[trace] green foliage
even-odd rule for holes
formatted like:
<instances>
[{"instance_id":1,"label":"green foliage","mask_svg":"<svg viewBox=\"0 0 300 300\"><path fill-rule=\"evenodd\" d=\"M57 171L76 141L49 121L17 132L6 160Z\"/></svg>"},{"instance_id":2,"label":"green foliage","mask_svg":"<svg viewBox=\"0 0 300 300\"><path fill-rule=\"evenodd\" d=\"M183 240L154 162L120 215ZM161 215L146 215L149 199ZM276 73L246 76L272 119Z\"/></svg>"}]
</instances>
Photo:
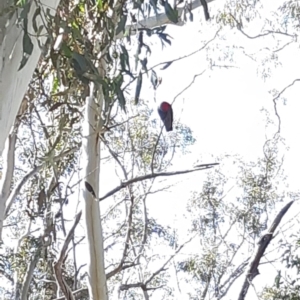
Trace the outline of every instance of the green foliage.
<instances>
[{"instance_id":1,"label":"green foliage","mask_svg":"<svg viewBox=\"0 0 300 300\"><path fill-rule=\"evenodd\" d=\"M266 221L277 203L281 201L282 195L276 189L276 183L284 178L283 170L281 170L281 161L278 157L278 150L276 142L272 143L270 141L265 144L263 156L255 162L246 163L238 157L228 158L222 158L224 165L232 165L233 160L238 175L234 179L224 175L226 171L221 168L210 171L200 191L194 191L187 205L191 227L191 231L199 233L200 244L194 254L187 259L177 262L177 271L188 275L191 280L197 283L198 288L194 290L194 294L206 295L213 294L221 298L231 281L243 274L250 258L242 254L246 247L251 247L247 241L258 239L263 230L267 229ZM233 189L237 192L234 196L229 191Z\"/></svg>"},{"instance_id":2,"label":"green foliage","mask_svg":"<svg viewBox=\"0 0 300 300\"><path fill-rule=\"evenodd\" d=\"M300 267L299 246L300 244L298 236L299 236L299 231L296 232L293 232L292 236L294 237L293 241L289 243L282 239L278 241L278 246L281 251L281 261L282 263L281 270L279 270L277 275L274 279L274 286L267 286L262 290L261 296L263 300L277 300L281 299L290 300L300 300L299 292L300 294Z\"/></svg>"},{"instance_id":3,"label":"green foliage","mask_svg":"<svg viewBox=\"0 0 300 300\"><path fill-rule=\"evenodd\" d=\"M176 24L177 22L178 24L178 12L177 10L172 8L170 4L169 4L167 0L163 2L165 3L164 4L165 12L170 21L171 21Z\"/></svg>"},{"instance_id":4,"label":"green foliage","mask_svg":"<svg viewBox=\"0 0 300 300\"><path fill-rule=\"evenodd\" d=\"M21 62L18 71L22 69L24 67L33 51L33 44L31 40L31 38L28 33L28 14L31 6L31 2L22 1L22 2L18 3L22 6L22 10L20 16L20 21L22 21L22 25L24 30L23 41L23 53ZM34 20L36 17L36 15L34 15Z\"/></svg>"},{"instance_id":5,"label":"green foliage","mask_svg":"<svg viewBox=\"0 0 300 300\"><path fill-rule=\"evenodd\" d=\"M299 18L300 6L298 1L290 0L292 1L285 1L280 8L280 10L282 13L283 14L282 18L283 20L290 19L288 20L292 22L292 25L299 29L300 25L300 20Z\"/></svg>"}]
</instances>

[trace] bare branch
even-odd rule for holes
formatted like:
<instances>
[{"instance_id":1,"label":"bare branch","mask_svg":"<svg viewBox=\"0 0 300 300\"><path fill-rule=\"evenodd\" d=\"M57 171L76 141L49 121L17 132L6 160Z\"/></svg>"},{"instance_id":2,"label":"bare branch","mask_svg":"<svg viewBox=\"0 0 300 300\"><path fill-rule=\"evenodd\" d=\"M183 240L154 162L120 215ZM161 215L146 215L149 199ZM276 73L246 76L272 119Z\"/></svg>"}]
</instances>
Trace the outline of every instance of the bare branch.
<instances>
[{"instance_id":1,"label":"bare branch","mask_svg":"<svg viewBox=\"0 0 300 300\"><path fill-rule=\"evenodd\" d=\"M120 291L128 290L131 288L141 288L143 291L145 299L149 299L148 293L145 291L151 290L155 290L160 288L163 286L153 287L147 287L147 286L153 279L156 276L161 272L165 270L166 265L180 252L183 247L187 244L194 238L198 235L197 234L193 236L190 239L185 242L179 247L178 248L173 255L172 254L168 260L156 271L144 282L140 282L128 284L122 284L119 288Z\"/></svg>"},{"instance_id":2,"label":"bare branch","mask_svg":"<svg viewBox=\"0 0 300 300\"><path fill-rule=\"evenodd\" d=\"M160 138L161 138L163 127L164 129L164 125L162 125L161 128L160 132L156 141L152 155L151 164L151 172L154 173L154 163L155 153L156 153Z\"/></svg>"},{"instance_id":3,"label":"bare branch","mask_svg":"<svg viewBox=\"0 0 300 300\"><path fill-rule=\"evenodd\" d=\"M127 223L127 227L124 244L124 247L121 260L118 267L113 271L116 273L111 273L110 276L111 276L122 270L127 254L127 253L129 246L129 242L132 230L133 211L134 205L134 196L133 196L131 191L129 191L131 195L129 210L126 222ZM131 190L130 187L129 190Z\"/></svg>"},{"instance_id":4,"label":"bare branch","mask_svg":"<svg viewBox=\"0 0 300 300\"><path fill-rule=\"evenodd\" d=\"M30 263L28 264L26 274L25 274L22 286L21 295L21 300L27 300L28 298L30 283L32 279L34 272L36 266L40 257L40 253L41 249L39 247L31 259ZM40 247L42 247L42 238L40 238L39 241Z\"/></svg>"},{"instance_id":5,"label":"bare branch","mask_svg":"<svg viewBox=\"0 0 300 300\"><path fill-rule=\"evenodd\" d=\"M82 214L81 210L76 216L74 223L68 234L60 253L58 261L54 264L55 277L62 291L65 296L65 299L70 300L74 300L74 297L72 292L70 288L65 281L62 275L62 267L66 252L68 248L68 246L71 241L74 234L75 229L79 222Z\"/></svg>"},{"instance_id":6,"label":"bare branch","mask_svg":"<svg viewBox=\"0 0 300 300\"><path fill-rule=\"evenodd\" d=\"M278 120L278 129L276 133L275 134L275 135L280 133L281 127L281 119L278 113L277 108L277 102L276 102L281 95L289 88L294 85L297 81L300 81L300 79L295 79L292 83L285 87L282 91L278 93L278 95L274 98L273 99L275 114L277 116Z\"/></svg>"},{"instance_id":7,"label":"bare branch","mask_svg":"<svg viewBox=\"0 0 300 300\"><path fill-rule=\"evenodd\" d=\"M216 165L219 165L219 163L212 163L210 164L205 164L199 165L194 169L179 171L170 172L152 173L141 176L122 182L121 182L120 186L117 187L112 190L102 197L99 198L99 201L101 201L112 195L131 184L145 180L154 178L162 176L172 176L177 175L190 173L198 171L203 170L209 169Z\"/></svg>"},{"instance_id":8,"label":"bare branch","mask_svg":"<svg viewBox=\"0 0 300 300\"><path fill-rule=\"evenodd\" d=\"M192 56L196 54L206 48L211 42L215 40L219 33L221 29L218 29L215 34L214 37L207 41L203 46L196 50L188 54L177 58L172 60L159 63L155 65L148 69L149 70L151 70L159 66L173 63L184 59Z\"/></svg>"},{"instance_id":9,"label":"bare branch","mask_svg":"<svg viewBox=\"0 0 300 300\"><path fill-rule=\"evenodd\" d=\"M286 33L279 31L272 31L268 30L266 33L255 35L257 36L250 36L243 31L239 26L238 29L244 36L245 36L250 39L254 39L266 36L273 34L278 34L283 35L294 38L294 36L287 33Z\"/></svg>"},{"instance_id":10,"label":"bare branch","mask_svg":"<svg viewBox=\"0 0 300 300\"><path fill-rule=\"evenodd\" d=\"M293 200L286 205L284 207L278 214L270 227L268 231L265 235L263 235L258 244L259 244L258 248L252 261L251 261L248 269L246 275L242 288L240 292L238 300L244 300L247 293L250 285L253 280L259 273L258 268L260 261L273 237L275 231L279 224L280 224L281 220L286 213L294 202Z\"/></svg>"},{"instance_id":11,"label":"bare branch","mask_svg":"<svg viewBox=\"0 0 300 300\"><path fill-rule=\"evenodd\" d=\"M203 75L206 70L202 71L201 73L197 74L195 74L192 81L179 93L175 96L172 102L172 105L175 101L175 100L189 88L190 88L195 81L197 77Z\"/></svg>"},{"instance_id":12,"label":"bare branch","mask_svg":"<svg viewBox=\"0 0 300 300\"><path fill-rule=\"evenodd\" d=\"M149 279L145 281L145 285L149 284L153 279L154 277L164 270L165 270L166 265L181 251L181 249L193 239L197 236L198 233L197 233L179 247L178 248L175 252L163 265L148 278Z\"/></svg>"},{"instance_id":13,"label":"bare branch","mask_svg":"<svg viewBox=\"0 0 300 300\"><path fill-rule=\"evenodd\" d=\"M122 284L119 288L120 292L121 291L127 290L131 288L135 288L139 287L143 289L144 287L145 289L145 284L144 284L141 282L137 283L127 284Z\"/></svg>"},{"instance_id":14,"label":"bare branch","mask_svg":"<svg viewBox=\"0 0 300 300\"><path fill-rule=\"evenodd\" d=\"M218 297L217 299L219 300L225 296L230 288L235 281L236 283L236 279L242 275L244 271L244 270L248 263L250 259L250 257L249 257L237 267L231 275L231 276L228 277L223 284L219 286L219 290L224 290ZM226 284L228 286L225 288Z\"/></svg>"},{"instance_id":15,"label":"bare branch","mask_svg":"<svg viewBox=\"0 0 300 300\"><path fill-rule=\"evenodd\" d=\"M159 66L164 65L164 66L166 65L170 66L173 63L184 59L192 56L196 54L206 48L211 42L215 40L217 36L221 29L221 28L215 33L214 37L207 41L203 46L196 50L186 55L179 57L175 59L159 63L147 69L150 71L154 69ZM124 90L138 78L138 76L137 76L124 86ZM145 71L141 73L146 75L147 71ZM161 68L164 69L164 68L165 67Z\"/></svg>"},{"instance_id":16,"label":"bare branch","mask_svg":"<svg viewBox=\"0 0 300 300\"><path fill-rule=\"evenodd\" d=\"M134 263L132 263L127 265L122 264L122 265L120 264L113 270L106 274L106 279L108 279L115 275L121 271L132 267L138 265Z\"/></svg>"},{"instance_id":17,"label":"bare branch","mask_svg":"<svg viewBox=\"0 0 300 300\"><path fill-rule=\"evenodd\" d=\"M289 34L284 32L278 31L266 30L266 33L255 35L257 36L250 36L247 34L242 30L242 26L241 22L237 21L237 20L231 13L230 15L234 21L235 21L237 25L237 29L245 36L250 39L255 39L266 36L273 34L278 34L294 38L295 36Z\"/></svg>"},{"instance_id":18,"label":"bare branch","mask_svg":"<svg viewBox=\"0 0 300 300\"><path fill-rule=\"evenodd\" d=\"M17 185L11 193L8 199L7 200L7 204L8 202L5 212L5 216L7 216L10 209L13 203L20 191L23 186L27 183L29 179L39 172L46 164L48 162L46 162L36 167L24 176ZM68 155L76 151L78 149L74 148L64 152L53 158L53 162L59 161L61 159L67 155Z\"/></svg>"}]
</instances>

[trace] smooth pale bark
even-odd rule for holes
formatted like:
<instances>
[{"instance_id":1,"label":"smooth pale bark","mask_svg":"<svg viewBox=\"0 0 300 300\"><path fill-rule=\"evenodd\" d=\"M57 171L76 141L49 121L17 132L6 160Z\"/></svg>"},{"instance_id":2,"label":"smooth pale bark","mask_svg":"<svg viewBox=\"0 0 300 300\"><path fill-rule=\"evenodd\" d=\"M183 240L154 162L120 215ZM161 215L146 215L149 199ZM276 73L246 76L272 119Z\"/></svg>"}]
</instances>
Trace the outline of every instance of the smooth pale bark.
<instances>
[{"instance_id":1,"label":"smooth pale bark","mask_svg":"<svg viewBox=\"0 0 300 300\"><path fill-rule=\"evenodd\" d=\"M85 227L87 242L88 253L86 256L88 271L88 282L89 296L91 300L104 300L108 299L107 293L106 278L104 266L103 236L101 223L99 203L85 187L84 183L82 184L83 214L83 219L85 223ZM100 148L99 129L101 125L98 121L102 106L102 94L99 90L100 103L96 104L94 94L94 87L91 83L90 88L91 92L89 97L86 97L85 112L82 130L83 137L82 144L82 178L92 186L97 197L99 193L100 154Z\"/></svg>"},{"instance_id":2,"label":"smooth pale bark","mask_svg":"<svg viewBox=\"0 0 300 300\"><path fill-rule=\"evenodd\" d=\"M29 58L26 65L22 70L18 71L22 57L23 45L23 30L21 26L16 26L17 16L16 12L9 20L9 14L4 13L8 6L15 2L5 3L8 1L0 1L0 86L0 126L1 130L0 141L0 155L2 152L4 147L5 141L8 136L15 119L22 100L25 94L34 71L40 58L41 52L36 40L32 24L32 19L36 9L35 1L32 2L28 16L28 31L31 37L34 46L32 54ZM45 8L50 8L51 13L55 14L59 0L41 0L40 2ZM42 46L46 40L46 31L43 30L39 39ZM36 17L37 27L43 24L42 23L40 17Z\"/></svg>"},{"instance_id":3,"label":"smooth pale bark","mask_svg":"<svg viewBox=\"0 0 300 300\"><path fill-rule=\"evenodd\" d=\"M3 162L2 177L0 181L0 242L2 242L2 234L3 224L5 217L6 202L8 198L10 193L10 189L13 176L14 169L15 163L14 155L15 153L15 148L17 137L17 133L16 131L11 133L6 143L6 144Z\"/></svg>"},{"instance_id":4,"label":"smooth pale bark","mask_svg":"<svg viewBox=\"0 0 300 300\"><path fill-rule=\"evenodd\" d=\"M20 300L21 298L22 283L20 281L20 272L19 268L15 268L17 269L14 272L14 298L12 299L16 300ZM18 240L14 250L14 255L17 256L18 254L21 243L30 233L32 223L33 222L29 221L25 232Z\"/></svg>"},{"instance_id":5,"label":"smooth pale bark","mask_svg":"<svg viewBox=\"0 0 300 300\"><path fill-rule=\"evenodd\" d=\"M8 139L7 138L3 159L2 177L0 179L0 242L2 241L2 237L3 223L5 219L6 215L6 204L10 194L11 187L13 176L15 165L15 150L17 138L18 129L19 129L20 122L17 118L11 132ZM27 108L27 101L28 100L24 99L18 113L19 116L23 115Z\"/></svg>"}]
</instances>

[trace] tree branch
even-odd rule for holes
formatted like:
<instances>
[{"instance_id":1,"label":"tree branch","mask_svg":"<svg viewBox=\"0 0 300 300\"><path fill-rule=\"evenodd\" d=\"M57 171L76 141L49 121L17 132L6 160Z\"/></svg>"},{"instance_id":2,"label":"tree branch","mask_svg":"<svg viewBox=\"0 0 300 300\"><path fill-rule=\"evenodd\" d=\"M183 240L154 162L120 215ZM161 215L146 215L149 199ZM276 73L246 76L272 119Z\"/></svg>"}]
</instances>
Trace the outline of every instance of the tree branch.
<instances>
[{"instance_id":1,"label":"tree branch","mask_svg":"<svg viewBox=\"0 0 300 300\"><path fill-rule=\"evenodd\" d=\"M194 169L179 171L170 172L152 173L137 177L123 182L117 187L112 190L102 197L99 198L99 202L105 199L110 196L114 195L117 192L131 184L145 180L154 178L162 176L171 176L190 173L198 171L203 170L209 169L216 165L219 165L219 163L213 163L209 164L205 164L199 165ZM86 186L89 186L88 190L93 194L90 190L92 187L86 181Z\"/></svg>"},{"instance_id":2,"label":"tree branch","mask_svg":"<svg viewBox=\"0 0 300 300\"><path fill-rule=\"evenodd\" d=\"M39 241L40 246L36 251L32 258L31 259L30 263L27 266L27 270L25 274L22 286L21 296L21 300L27 300L28 298L30 284L33 277L34 271L40 257L40 253L42 245L42 238L40 238Z\"/></svg>"},{"instance_id":3,"label":"tree branch","mask_svg":"<svg viewBox=\"0 0 300 300\"><path fill-rule=\"evenodd\" d=\"M5 206L9 195L12 182L14 169L15 167L15 150L17 138L17 128L14 128L14 131L9 135L7 148L6 151L6 156L3 160L3 171L1 183L0 188L0 241L2 241L2 235L3 225L5 217Z\"/></svg>"},{"instance_id":4,"label":"tree branch","mask_svg":"<svg viewBox=\"0 0 300 300\"><path fill-rule=\"evenodd\" d=\"M277 102L276 102L286 90L292 86L297 82L300 81L300 79L295 79L292 83L287 86L280 92L278 94L275 98L273 98L274 107L275 115L277 116L278 120L278 129L274 136L277 134L279 134L281 129L281 119L278 113L277 108Z\"/></svg>"},{"instance_id":5,"label":"tree branch","mask_svg":"<svg viewBox=\"0 0 300 300\"><path fill-rule=\"evenodd\" d=\"M88 295L88 289L86 288L82 288L77 290L72 293L74 297L75 296L77 300L78 298L78 296L76 295L80 294L80 295L83 299L83 296L87 297ZM53 300L63 300L68 299L64 297L66 296L61 296L63 297L60 297Z\"/></svg>"},{"instance_id":6,"label":"tree branch","mask_svg":"<svg viewBox=\"0 0 300 300\"><path fill-rule=\"evenodd\" d=\"M264 234L258 243L259 245L254 257L250 264L248 269L246 275L242 288L240 292L238 300L244 300L247 293L250 285L253 280L259 273L258 268L260 261L273 237L273 235L281 220L286 213L294 202L295 201L291 201L279 212L266 234Z\"/></svg>"},{"instance_id":7,"label":"tree branch","mask_svg":"<svg viewBox=\"0 0 300 300\"><path fill-rule=\"evenodd\" d=\"M194 239L197 235L197 234L193 236L190 239L185 242L179 247L178 248L173 255L171 255L169 259L156 271L145 281L145 285L147 285L152 281L154 277L164 270L165 270L165 266L180 252L183 247Z\"/></svg>"},{"instance_id":8,"label":"tree branch","mask_svg":"<svg viewBox=\"0 0 300 300\"><path fill-rule=\"evenodd\" d=\"M26 184L28 180L40 171L48 162L46 162L36 167L31 171L24 176L16 186L12 192L7 200L7 204L8 202L5 212L5 217L7 216L10 209L15 199L19 193L22 187ZM62 158L76 151L78 149L74 148L64 152L53 158L53 162L59 161Z\"/></svg>"},{"instance_id":9,"label":"tree branch","mask_svg":"<svg viewBox=\"0 0 300 300\"><path fill-rule=\"evenodd\" d=\"M65 299L70 300L74 300L74 297L72 292L70 288L66 283L62 275L62 267L66 252L68 248L68 246L74 235L74 233L75 229L79 222L82 214L81 210L76 216L74 223L68 234L60 253L58 261L54 264L54 270L56 279L62 291L65 296Z\"/></svg>"}]
</instances>

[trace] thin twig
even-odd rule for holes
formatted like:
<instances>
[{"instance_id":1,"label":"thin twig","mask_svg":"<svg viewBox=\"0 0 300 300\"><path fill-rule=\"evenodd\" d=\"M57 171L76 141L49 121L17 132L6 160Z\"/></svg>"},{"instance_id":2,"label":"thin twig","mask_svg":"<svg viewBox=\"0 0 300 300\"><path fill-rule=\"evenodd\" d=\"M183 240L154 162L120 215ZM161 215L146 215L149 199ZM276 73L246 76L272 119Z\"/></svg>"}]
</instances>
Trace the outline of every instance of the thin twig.
<instances>
[{"instance_id":1,"label":"thin twig","mask_svg":"<svg viewBox=\"0 0 300 300\"><path fill-rule=\"evenodd\" d=\"M278 113L277 108L277 102L276 102L281 95L289 88L294 85L297 81L300 81L300 79L295 79L292 83L287 86L280 92L279 92L277 96L272 100L274 104L275 115L277 116L278 120L278 129L274 136L275 138L275 135L280 133L281 127L281 119Z\"/></svg>"}]
</instances>

